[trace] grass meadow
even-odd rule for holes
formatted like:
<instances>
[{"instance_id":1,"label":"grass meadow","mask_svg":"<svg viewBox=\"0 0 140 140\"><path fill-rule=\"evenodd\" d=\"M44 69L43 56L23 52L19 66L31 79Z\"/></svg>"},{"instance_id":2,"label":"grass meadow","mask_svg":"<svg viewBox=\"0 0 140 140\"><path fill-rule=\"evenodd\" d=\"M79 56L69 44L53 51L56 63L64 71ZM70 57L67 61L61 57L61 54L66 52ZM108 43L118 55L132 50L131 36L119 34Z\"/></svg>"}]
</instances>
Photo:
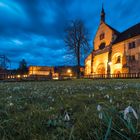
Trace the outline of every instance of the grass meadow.
<instances>
[{"instance_id":1,"label":"grass meadow","mask_svg":"<svg viewBox=\"0 0 140 140\"><path fill-rule=\"evenodd\" d=\"M0 140L140 140L140 79L134 79L118 80L120 79L112 80L88 80L81 80L56 81L34 82L0 82Z\"/></svg>"}]
</instances>

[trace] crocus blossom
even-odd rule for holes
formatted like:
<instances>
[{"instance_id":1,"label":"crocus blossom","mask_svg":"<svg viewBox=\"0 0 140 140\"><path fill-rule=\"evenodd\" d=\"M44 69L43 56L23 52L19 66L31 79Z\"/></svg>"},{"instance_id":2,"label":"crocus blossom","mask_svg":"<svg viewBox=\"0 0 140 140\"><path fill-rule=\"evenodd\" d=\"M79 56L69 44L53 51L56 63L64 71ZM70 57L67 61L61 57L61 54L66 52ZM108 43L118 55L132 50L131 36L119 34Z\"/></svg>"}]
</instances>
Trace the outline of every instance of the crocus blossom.
<instances>
[{"instance_id":1,"label":"crocus blossom","mask_svg":"<svg viewBox=\"0 0 140 140\"><path fill-rule=\"evenodd\" d=\"M65 122L66 121L70 121L70 117L67 112L64 117Z\"/></svg>"},{"instance_id":2,"label":"crocus blossom","mask_svg":"<svg viewBox=\"0 0 140 140\"><path fill-rule=\"evenodd\" d=\"M125 107L124 114L124 119L127 120L129 119L128 116L129 113L133 113L134 116L137 120L138 118L138 116L135 110L130 106L129 105L126 109Z\"/></svg>"},{"instance_id":3,"label":"crocus blossom","mask_svg":"<svg viewBox=\"0 0 140 140\"><path fill-rule=\"evenodd\" d=\"M97 111L101 111L102 108L101 105L97 105Z\"/></svg>"}]
</instances>

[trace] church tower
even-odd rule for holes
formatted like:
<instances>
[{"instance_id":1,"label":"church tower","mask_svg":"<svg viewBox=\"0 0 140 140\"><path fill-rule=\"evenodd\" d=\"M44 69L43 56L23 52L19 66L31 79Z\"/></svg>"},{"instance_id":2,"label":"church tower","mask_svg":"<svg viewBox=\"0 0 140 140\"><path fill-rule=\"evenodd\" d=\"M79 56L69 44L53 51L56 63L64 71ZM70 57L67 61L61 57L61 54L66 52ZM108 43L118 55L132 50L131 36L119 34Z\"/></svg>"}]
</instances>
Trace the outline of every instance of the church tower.
<instances>
[{"instance_id":1,"label":"church tower","mask_svg":"<svg viewBox=\"0 0 140 140\"><path fill-rule=\"evenodd\" d=\"M101 17L100 24L105 23L105 13L103 5L102 6Z\"/></svg>"}]
</instances>

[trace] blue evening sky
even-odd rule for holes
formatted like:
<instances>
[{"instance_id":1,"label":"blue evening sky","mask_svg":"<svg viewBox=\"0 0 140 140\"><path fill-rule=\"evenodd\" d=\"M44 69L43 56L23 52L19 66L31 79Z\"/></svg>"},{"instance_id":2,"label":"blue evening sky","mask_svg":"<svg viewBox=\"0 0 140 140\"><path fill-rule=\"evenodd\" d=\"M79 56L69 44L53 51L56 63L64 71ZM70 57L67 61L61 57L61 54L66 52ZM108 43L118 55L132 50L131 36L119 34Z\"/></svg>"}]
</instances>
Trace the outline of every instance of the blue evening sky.
<instances>
[{"instance_id":1,"label":"blue evening sky","mask_svg":"<svg viewBox=\"0 0 140 140\"><path fill-rule=\"evenodd\" d=\"M17 68L20 60L24 58L28 63L28 65L45 65L49 66L60 65L64 65L68 64L69 59L66 52L66 48L63 40L64 38L64 30L68 22L75 19L82 19L89 31L90 35L90 48L93 49L92 41L99 25L101 8L103 1L106 14L106 22L120 32L130 27L131 26L140 22L140 0L103 0L42 0L0 0L0 55L5 54L11 60L12 64L12 68Z\"/></svg>"}]
</instances>

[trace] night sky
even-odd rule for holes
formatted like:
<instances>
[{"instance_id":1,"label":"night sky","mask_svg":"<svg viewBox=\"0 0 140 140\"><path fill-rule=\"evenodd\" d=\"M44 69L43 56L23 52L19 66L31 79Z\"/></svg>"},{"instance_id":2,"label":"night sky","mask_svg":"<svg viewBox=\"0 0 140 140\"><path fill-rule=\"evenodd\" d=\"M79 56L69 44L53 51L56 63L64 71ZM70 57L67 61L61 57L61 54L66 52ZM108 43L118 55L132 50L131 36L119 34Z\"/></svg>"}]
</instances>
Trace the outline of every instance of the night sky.
<instances>
[{"instance_id":1,"label":"night sky","mask_svg":"<svg viewBox=\"0 0 140 140\"><path fill-rule=\"evenodd\" d=\"M90 46L92 50L92 41L98 27L100 19L100 13L103 1L106 14L106 22L113 27L119 31L122 31L135 24L140 22L140 0L135 1L133 0L103 0L105 1L97 0L0 0L0 54L4 54L11 60L12 64L12 68L18 67L18 62L22 59L26 59L29 65L45 65L49 66L58 65L67 65L69 61L66 52L66 48L63 40L64 38L64 30L68 22L75 19L82 19L90 33Z\"/></svg>"}]
</instances>

